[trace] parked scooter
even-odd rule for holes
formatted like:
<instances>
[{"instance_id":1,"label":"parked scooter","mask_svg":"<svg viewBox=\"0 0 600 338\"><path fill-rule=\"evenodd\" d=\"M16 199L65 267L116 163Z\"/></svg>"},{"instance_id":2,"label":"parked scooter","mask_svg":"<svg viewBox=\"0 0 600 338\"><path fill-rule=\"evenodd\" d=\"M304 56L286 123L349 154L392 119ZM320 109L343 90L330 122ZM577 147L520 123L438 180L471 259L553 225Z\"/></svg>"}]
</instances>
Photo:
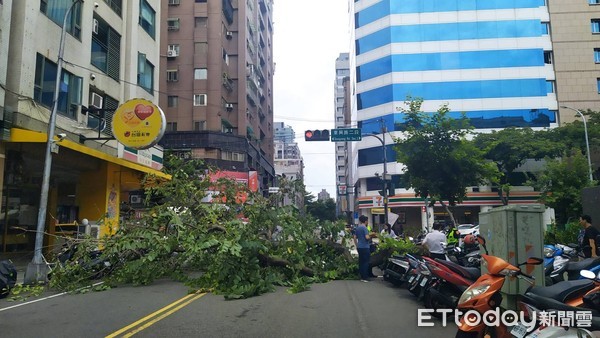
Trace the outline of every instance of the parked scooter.
<instances>
[{"instance_id":1,"label":"parked scooter","mask_svg":"<svg viewBox=\"0 0 600 338\"><path fill-rule=\"evenodd\" d=\"M485 240L482 236L477 236L478 243L484 248L486 254L481 256L487 265L488 273L480 276L461 296L458 302L457 308L464 312L474 311L480 314L480 317L488 311L499 308L502 298L500 291L507 277L513 277L522 278L533 283L534 278L522 272L519 266L526 265L539 265L543 263L543 259L531 257L524 263L514 266L502 259L489 254L485 245ZM511 337L508 327L500 323L498 326L488 326L482 321L476 322L472 320L475 312L471 312L460 319L456 336L457 338L462 337L482 338L488 335L492 337Z\"/></svg>"},{"instance_id":2,"label":"parked scooter","mask_svg":"<svg viewBox=\"0 0 600 338\"><path fill-rule=\"evenodd\" d=\"M455 309L458 301L463 292L480 277L480 269L472 267L464 267L453 262L436 259L432 262L426 262L431 274L431 281L426 289L424 289L424 301L427 308L434 309ZM438 312L434 312L436 315Z\"/></svg>"},{"instance_id":3,"label":"parked scooter","mask_svg":"<svg viewBox=\"0 0 600 338\"><path fill-rule=\"evenodd\" d=\"M389 281L395 285L400 285L408 281L409 277L409 270L418 268L419 261L421 258L420 256L411 254L406 254L403 256L393 256L389 258L383 269L383 278L385 281Z\"/></svg>"},{"instance_id":4,"label":"parked scooter","mask_svg":"<svg viewBox=\"0 0 600 338\"><path fill-rule=\"evenodd\" d=\"M433 261L432 257L422 256L418 263L416 268L410 270L409 274L408 285L408 290L420 300L424 298L424 291L427 287L427 285L431 280L431 273L426 262Z\"/></svg>"},{"instance_id":5,"label":"parked scooter","mask_svg":"<svg viewBox=\"0 0 600 338\"><path fill-rule=\"evenodd\" d=\"M57 255L58 264L62 265L73 264L77 264L81 266L81 268L89 274L89 279L98 279L109 273L113 270L113 264L103 256L102 251L97 249L88 251L78 256L78 251L80 248L77 242L72 242L70 243L65 243L61 251ZM48 278L52 278L52 270L49 271Z\"/></svg>"}]
</instances>

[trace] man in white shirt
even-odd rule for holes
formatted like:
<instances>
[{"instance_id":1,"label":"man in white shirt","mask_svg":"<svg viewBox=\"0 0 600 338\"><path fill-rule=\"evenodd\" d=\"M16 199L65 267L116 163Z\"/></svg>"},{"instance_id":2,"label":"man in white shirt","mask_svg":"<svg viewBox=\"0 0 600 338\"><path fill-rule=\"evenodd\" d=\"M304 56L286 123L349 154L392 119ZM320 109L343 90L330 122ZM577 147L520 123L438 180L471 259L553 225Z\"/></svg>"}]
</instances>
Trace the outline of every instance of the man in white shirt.
<instances>
[{"instance_id":1,"label":"man in white shirt","mask_svg":"<svg viewBox=\"0 0 600 338\"><path fill-rule=\"evenodd\" d=\"M441 223L434 223L432 232L427 234L423 240L422 244L429 252L431 258L438 258L444 260L446 259L444 247L442 246L442 242L446 244L446 237L443 233L439 231L441 227Z\"/></svg>"}]
</instances>

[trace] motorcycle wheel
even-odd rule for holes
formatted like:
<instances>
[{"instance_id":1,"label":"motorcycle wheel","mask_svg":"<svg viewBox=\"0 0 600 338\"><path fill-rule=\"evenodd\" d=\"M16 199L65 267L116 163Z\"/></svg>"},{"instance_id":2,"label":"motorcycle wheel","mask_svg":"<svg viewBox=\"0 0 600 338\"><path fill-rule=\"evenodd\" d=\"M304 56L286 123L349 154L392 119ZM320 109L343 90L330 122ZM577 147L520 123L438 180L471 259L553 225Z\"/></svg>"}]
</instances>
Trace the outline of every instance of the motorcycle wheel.
<instances>
[{"instance_id":1,"label":"motorcycle wheel","mask_svg":"<svg viewBox=\"0 0 600 338\"><path fill-rule=\"evenodd\" d=\"M431 292L426 291L424 297L424 304L426 308L435 310L431 315L437 318L441 318L443 314L437 311L439 309L449 309L447 308L449 307L442 303L440 303L438 299L432 296ZM451 316L453 316L454 315L452 311ZM453 307L452 310L454 310Z\"/></svg>"}]
</instances>

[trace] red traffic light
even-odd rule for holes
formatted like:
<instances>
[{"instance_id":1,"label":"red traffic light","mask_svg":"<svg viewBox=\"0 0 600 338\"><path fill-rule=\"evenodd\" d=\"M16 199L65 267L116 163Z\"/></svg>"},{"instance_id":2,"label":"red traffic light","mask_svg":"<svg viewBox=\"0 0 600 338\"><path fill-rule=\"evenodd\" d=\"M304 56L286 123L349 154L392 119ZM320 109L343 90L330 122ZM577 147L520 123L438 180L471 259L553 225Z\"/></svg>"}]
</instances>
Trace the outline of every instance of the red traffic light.
<instances>
[{"instance_id":1,"label":"red traffic light","mask_svg":"<svg viewBox=\"0 0 600 338\"><path fill-rule=\"evenodd\" d=\"M329 141L329 130L325 129L326 130L306 130L305 133L305 141Z\"/></svg>"}]
</instances>

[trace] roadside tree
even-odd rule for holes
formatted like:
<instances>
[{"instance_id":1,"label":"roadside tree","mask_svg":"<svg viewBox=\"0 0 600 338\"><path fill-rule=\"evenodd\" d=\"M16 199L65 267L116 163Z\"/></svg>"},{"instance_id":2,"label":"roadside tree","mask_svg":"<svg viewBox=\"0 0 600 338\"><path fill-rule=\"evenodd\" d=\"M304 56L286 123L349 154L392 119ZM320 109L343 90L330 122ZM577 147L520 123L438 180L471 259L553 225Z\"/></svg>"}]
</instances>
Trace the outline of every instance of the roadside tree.
<instances>
[{"instance_id":1,"label":"roadside tree","mask_svg":"<svg viewBox=\"0 0 600 338\"><path fill-rule=\"evenodd\" d=\"M416 195L429 200L432 206L438 201L450 216L453 223L456 224L454 216L449 207L461 202L466 198L466 187L476 186L497 178L497 167L483 158L484 152L467 139L467 135L472 129L465 115L457 119L450 117L449 108L445 105L439 108L437 112L430 114L421 111L422 99L409 99L405 102L408 108L404 111L406 118L406 125L405 136L397 139L395 147L397 155L397 161L405 166L404 179L408 187L413 188Z\"/></svg>"}]
</instances>

